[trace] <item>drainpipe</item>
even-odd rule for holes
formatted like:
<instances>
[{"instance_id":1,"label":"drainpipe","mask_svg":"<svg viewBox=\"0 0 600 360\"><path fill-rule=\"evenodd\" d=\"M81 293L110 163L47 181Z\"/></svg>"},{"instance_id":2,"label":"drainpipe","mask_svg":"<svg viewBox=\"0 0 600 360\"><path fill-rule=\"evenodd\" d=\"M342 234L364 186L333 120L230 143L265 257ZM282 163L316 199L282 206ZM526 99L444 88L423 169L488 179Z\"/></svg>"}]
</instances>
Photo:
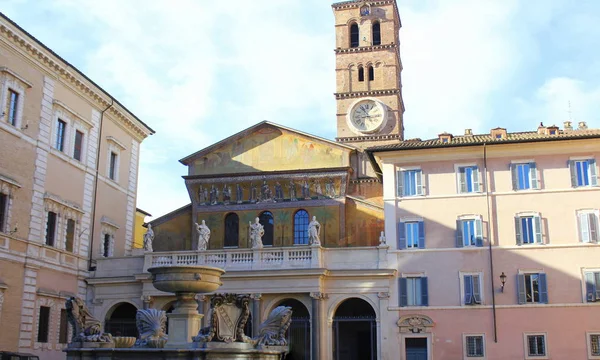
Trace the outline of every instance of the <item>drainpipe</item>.
<instances>
[{"instance_id":1,"label":"drainpipe","mask_svg":"<svg viewBox=\"0 0 600 360\"><path fill-rule=\"evenodd\" d=\"M99 130L97 152L94 185L93 201L91 217L91 223L90 239L89 252L88 267L88 271L95 271L96 267L93 264L93 260L92 260L94 248L95 219L96 213L97 193L98 187L99 167L99 163L101 151L103 123L103 119L105 112L111 108L114 104L114 100L111 96L111 101L110 105L101 112L101 116L99 126Z\"/></svg>"},{"instance_id":2,"label":"drainpipe","mask_svg":"<svg viewBox=\"0 0 600 360\"><path fill-rule=\"evenodd\" d=\"M494 338L494 342L498 343L497 324L496 306L494 276L493 257L492 237L491 232L491 219L489 186L488 182L487 159L487 151L486 142L483 145L483 160L485 180L487 210L488 227L487 228L488 244L488 248L490 260L490 271L492 294L492 306L493 318Z\"/></svg>"}]
</instances>

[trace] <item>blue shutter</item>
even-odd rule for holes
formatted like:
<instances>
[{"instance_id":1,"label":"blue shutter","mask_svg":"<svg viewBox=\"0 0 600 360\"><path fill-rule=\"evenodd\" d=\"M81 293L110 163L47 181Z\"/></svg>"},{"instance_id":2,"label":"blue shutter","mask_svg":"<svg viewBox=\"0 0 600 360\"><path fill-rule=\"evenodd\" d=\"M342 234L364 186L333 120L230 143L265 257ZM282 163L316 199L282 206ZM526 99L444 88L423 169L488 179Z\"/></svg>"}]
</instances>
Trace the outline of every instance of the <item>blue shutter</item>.
<instances>
[{"instance_id":1,"label":"blue shutter","mask_svg":"<svg viewBox=\"0 0 600 360\"><path fill-rule=\"evenodd\" d=\"M593 186L597 186L598 184L598 177L597 172L596 163L595 159L589 159L588 161L589 167L590 181L590 185Z\"/></svg>"},{"instance_id":2,"label":"blue shutter","mask_svg":"<svg viewBox=\"0 0 600 360\"><path fill-rule=\"evenodd\" d=\"M535 241L536 243L541 244L543 239L542 238L542 226L541 217L539 216L534 216L535 236Z\"/></svg>"},{"instance_id":3,"label":"blue shutter","mask_svg":"<svg viewBox=\"0 0 600 360\"><path fill-rule=\"evenodd\" d=\"M518 179L517 164L511 164L510 166L512 181L513 190L519 190Z\"/></svg>"},{"instance_id":4,"label":"blue shutter","mask_svg":"<svg viewBox=\"0 0 600 360\"><path fill-rule=\"evenodd\" d=\"M571 181L571 186L573 187L577 187L578 185L577 178L577 174L575 165L575 161L571 160L570 159L567 163L569 168Z\"/></svg>"},{"instance_id":5,"label":"blue shutter","mask_svg":"<svg viewBox=\"0 0 600 360\"><path fill-rule=\"evenodd\" d=\"M423 174L422 170L416 170L416 176L415 174L416 180L416 194L418 195L422 195L424 194L423 187L423 183L424 177L423 179Z\"/></svg>"},{"instance_id":6,"label":"blue shutter","mask_svg":"<svg viewBox=\"0 0 600 360\"><path fill-rule=\"evenodd\" d=\"M473 277L470 275L464 275L464 282L463 287L464 285L464 291L465 305L468 305L473 304Z\"/></svg>"},{"instance_id":7,"label":"blue shutter","mask_svg":"<svg viewBox=\"0 0 600 360\"><path fill-rule=\"evenodd\" d=\"M598 299L596 297L595 284L595 280L594 273L592 272L587 272L586 274L585 272L586 292L586 301L589 302L594 302Z\"/></svg>"},{"instance_id":8,"label":"blue shutter","mask_svg":"<svg viewBox=\"0 0 600 360\"><path fill-rule=\"evenodd\" d=\"M479 304L481 304L481 291L480 286L481 288L480 281L480 276L478 275L474 275L472 276L473 290L473 297L474 303Z\"/></svg>"},{"instance_id":9,"label":"blue shutter","mask_svg":"<svg viewBox=\"0 0 600 360\"><path fill-rule=\"evenodd\" d=\"M403 222L399 222L398 225L398 249L405 249L406 247L406 232L405 223Z\"/></svg>"},{"instance_id":10,"label":"blue shutter","mask_svg":"<svg viewBox=\"0 0 600 360\"><path fill-rule=\"evenodd\" d=\"M462 222L461 220L457 220L456 223L456 247L463 247L463 235Z\"/></svg>"},{"instance_id":11,"label":"blue shutter","mask_svg":"<svg viewBox=\"0 0 600 360\"><path fill-rule=\"evenodd\" d=\"M473 186L474 192L479 192L481 191L480 180L479 168L476 166L477 167L473 167L472 178L473 176Z\"/></svg>"},{"instance_id":12,"label":"blue shutter","mask_svg":"<svg viewBox=\"0 0 600 360\"><path fill-rule=\"evenodd\" d=\"M532 190L533 189L538 189L540 188L539 183L537 171L535 162L531 162L530 164L529 162L529 173L531 185Z\"/></svg>"},{"instance_id":13,"label":"blue shutter","mask_svg":"<svg viewBox=\"0 0 600 360\"><path fill-rule=\"evenodd\" d=\"M424 249L425 247L425 236L424 223L423 221L419 221L418 224L419 239L418 240L418 248L420 249Z\"/></svg>"},{"instance_id":14,"label":"blue shutter","mask_svg":"<svg viewBox=\"0 0 600 360\"><path fill-rule=\"evenodd\" d=\"M399 281L399 307L403 307L407 306L408 301L407 300L407 279L405 278L400 278Z\"/></svg>"},{"instance_id":15,"label":"blue shutter","mask_svg":"<svg viewBox=\"0 0 600 360\"><path fill-rule=\"evenodd\" d=\"M483 246L483 224L481 219L477 218L475 221L475 228L476 242L476 246L481 247Z\"/></svg>"},{"instance_id":16,"label":"blue shutter","mask_svg":"<svg viewBox=\"0 0 600 360\"><path fill-rule=\"evenodd\" d=\"M404 172L402 171L397 171L397 197L401 197L405 194L403 194L404 182Z\"/></svg>"},{"instance_id":17,"label":"blue shutter","mask_svg":"<svg viewBox=\"0 0 600 360\"><path fill-rule=\"evenodd\" d=\"M539 299L540 303L548 303L548 299L547 282L546 275L545 273L541 273L540 272L538 281L539 289Z\"/></svg>"},{"instance_id":18,"label":"blue shutter","mask_svg":"<svg viewBox=\"0 0 600 360\"><path fill-rule=\"evenodd\" d=\"M421 277L421 302L422 306L428 306L428 284L427 277Z\"/></svg>"},{"instance_id":19,"label":"blue shutter","mask_svg":"<svg viewBox=\"0 0 600 360\"><path fill-rule=\"evenodd\" d=\"M518 275L517 276L518 296L518 303L520 304L524 304L527 302L526 293L526 288L527 284L525 282L525 276L524 274L520 274Z\"/></svg>"},{"instance_id":20,"label":"blue shutter","mask_svg":"<svg viewBox=\"0 0 600 360\"><path fill-rule=\"evenodd\" d=\"M515 217L515 224L516 244L518 245L522 245L523 241L522 238L521 219L519 216Z\"/></svg>"}]
</instances>

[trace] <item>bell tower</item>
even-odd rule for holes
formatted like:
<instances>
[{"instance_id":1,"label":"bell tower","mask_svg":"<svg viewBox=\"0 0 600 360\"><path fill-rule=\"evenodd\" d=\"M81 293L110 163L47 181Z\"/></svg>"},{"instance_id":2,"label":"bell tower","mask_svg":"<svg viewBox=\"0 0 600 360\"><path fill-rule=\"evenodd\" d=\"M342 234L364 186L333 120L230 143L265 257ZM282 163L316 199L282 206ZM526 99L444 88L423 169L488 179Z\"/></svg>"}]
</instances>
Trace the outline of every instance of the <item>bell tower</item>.
<instances>
[{"instance_id":1,"label":"bell tower","mask_svg":"<svg viewBox=\"0 0 600 360\"><path fill-rule=\"evenodd\" d=\"M396 0L359 1L355 0L336 3L332 5L335 18L336 44L336 91L335 95L337 103L337 141L354 145L361 148L395 142L403 139L403 120L404 106L402 96L401 76L402 66L400 55L399 31L401 26Z\"/></svg>"}]
</instances>

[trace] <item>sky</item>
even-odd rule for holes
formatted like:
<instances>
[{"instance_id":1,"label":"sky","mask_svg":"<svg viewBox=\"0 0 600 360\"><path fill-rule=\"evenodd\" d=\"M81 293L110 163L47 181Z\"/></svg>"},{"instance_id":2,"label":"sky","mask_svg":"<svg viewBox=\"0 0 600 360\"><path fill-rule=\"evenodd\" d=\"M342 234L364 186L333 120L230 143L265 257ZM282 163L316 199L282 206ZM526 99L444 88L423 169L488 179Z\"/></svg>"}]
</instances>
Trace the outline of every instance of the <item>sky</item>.
<instances>
[{"instance_id":1,"label":"sky","mask_svg":"<svg viewBox=\"0 0 600 360\"><path fill-rule=\"evenodd\" d=\"M336 136L334 32L334 20L330 0L239 0L217 1L195 0L0 0L1 11L101 86L157 132L142 143L137 206L157 217L190 203L183 179L186 169L178 160L263 120L267 120L330 139ZM397 0L402 24L400 32L403 94L406 107L404 122L406 138L432 138L445 131L461 135L467 127L480 134L500 125L511 132L535 130L540 122L561 126L565 120L586 121L589 127L600 128L600 0Z\"/></svg>"}]
</instances>

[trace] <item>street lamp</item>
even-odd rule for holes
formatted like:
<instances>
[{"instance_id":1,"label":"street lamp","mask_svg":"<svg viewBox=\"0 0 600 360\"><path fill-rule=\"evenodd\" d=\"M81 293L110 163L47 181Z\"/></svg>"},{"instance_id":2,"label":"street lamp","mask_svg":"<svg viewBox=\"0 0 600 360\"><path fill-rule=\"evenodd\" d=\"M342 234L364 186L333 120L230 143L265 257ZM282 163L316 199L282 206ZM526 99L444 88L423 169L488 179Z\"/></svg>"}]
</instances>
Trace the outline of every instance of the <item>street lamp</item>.
<instances>
[{"instance_id":1,"label":"street lamp","mask_svg":"<svg viewBox=\"0 0 600 360\"><path fill-rule=\"evenodd\" d=\"M501 286L501 292L505 291L504 290L504 287L506 280L507 277L503 271L500 276Z\"/></svg>"}]
</instances>

